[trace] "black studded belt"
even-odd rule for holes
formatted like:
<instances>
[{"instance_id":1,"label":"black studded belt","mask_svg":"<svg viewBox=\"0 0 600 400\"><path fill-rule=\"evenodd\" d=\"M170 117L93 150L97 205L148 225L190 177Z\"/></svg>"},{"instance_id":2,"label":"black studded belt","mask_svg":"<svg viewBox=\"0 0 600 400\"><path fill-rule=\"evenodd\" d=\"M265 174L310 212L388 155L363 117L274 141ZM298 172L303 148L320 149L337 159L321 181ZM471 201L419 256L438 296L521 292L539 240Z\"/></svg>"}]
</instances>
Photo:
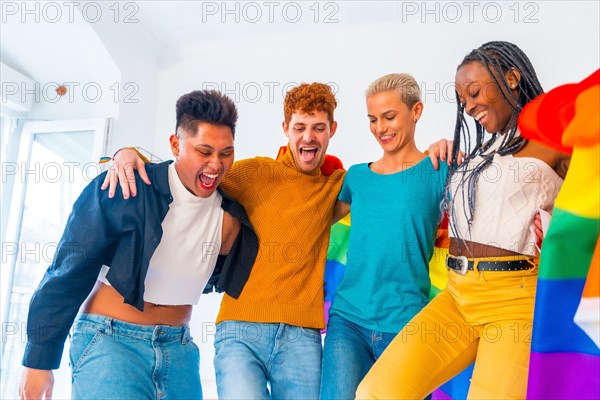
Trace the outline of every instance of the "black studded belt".
<instances>
[{"instance_id":1,"label":"black studded belt","mask_svg":"<svg viewBox=\"0 0 600 400\"><path fill-rule=\"evenodd\" d=\"M527 270L532 268L535 266L527 259L523 260L509 261L479 261L477 264L477 270L482 271L514 271ZM466 274L468 270L474 270L475 261L469 260L464 256L456 256L448 255L446 259L446 267L462 275Z\"/></svg>"}]
</instances>

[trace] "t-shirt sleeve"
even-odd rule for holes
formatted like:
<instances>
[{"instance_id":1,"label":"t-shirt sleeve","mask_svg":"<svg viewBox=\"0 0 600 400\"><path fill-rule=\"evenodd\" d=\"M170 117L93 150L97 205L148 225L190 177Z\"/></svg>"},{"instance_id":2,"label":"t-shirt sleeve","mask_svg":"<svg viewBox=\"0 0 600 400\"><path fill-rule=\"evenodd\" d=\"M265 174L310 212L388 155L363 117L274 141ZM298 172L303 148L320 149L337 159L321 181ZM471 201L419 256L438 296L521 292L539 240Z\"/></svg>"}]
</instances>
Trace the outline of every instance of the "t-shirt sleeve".
<instances>
[{"instance_id":1,"label":"t-shirt sleeve","mask_svg":"<svg viewBox=\"0 0 600 400\"><path fill-rule=\"evenodd\" d=\"M352 198L351 194L350 185L351 178L354 174L353 167L351 167L345 175L342 187L338 196L338 200L346 203L351 204L352 202Z\"/></svg>"}]
</instances>

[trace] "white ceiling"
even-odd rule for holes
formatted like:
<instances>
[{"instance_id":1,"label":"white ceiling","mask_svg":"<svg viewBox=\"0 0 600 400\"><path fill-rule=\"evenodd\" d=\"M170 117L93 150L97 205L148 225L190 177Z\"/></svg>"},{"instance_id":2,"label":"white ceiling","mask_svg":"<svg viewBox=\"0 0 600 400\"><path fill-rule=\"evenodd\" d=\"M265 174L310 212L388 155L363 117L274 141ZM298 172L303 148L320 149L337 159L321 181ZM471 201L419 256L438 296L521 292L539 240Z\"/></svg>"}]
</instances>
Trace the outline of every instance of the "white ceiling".
<instances>
[{"instance_id":1,"label":"white ceiling","mask_svg":"<svg viewBox=\"0 0 600 400\"><path fill-rule=\"evenodd\" d=\"M100 39L90 25L80 20L75 20L71 23L56 24L47 22L42 19L38 22L34 20L22 22L17 18L7 18L6 23L2 23L0 27L0 54L2 62L12 67L27 76L38 82L90 81L102 76L118 77L119 72L110 55Z\"/></svg>"},{"instance_id":2,"label":"white ceiling","mask_svg":"<svg viewBox=\"0 0 600 400\"><path fill-rule=\"evenodd\" d=\"M387 1L369 2L365 1L319 2L295 1L297 2L243 1L225 2L219 1L141 1L126 11L137 21L129 32L137 36L138 40L162 62L166 63L190 53L196 52L212 43L236 40L242 41L261 36L277 37L294 36L304 31L321 32L325 38L330 33L351 28L359 29L359 25L377 22L382 23L397 20L401 16L400 2Z\"/></svg>"},{"instance_id":3,"label":"white ceiling","mask_svg":"<svg viewBox=\"0 0 600 400\"><path fill-rule=\"evenodd\" d=\"M202 42L226 39L245 38L249 36L266 35L276 35L281 33L300 32L306 29L327 31L337 27L374 22L384 22L397 18L400 13L400 2L383 1L373 2L361 1L323 2L289 1L280 2L270 1L235 1L231 2L213 1L137 1L137 8L127 9L163 49L183 48Z\"/></svg>"},{"instance_id":4,"label":"white ceiling","mask_svg":"<svg viewBox=\"0 0 600 400\"><path fill-rule=\"evenodd\" d=\"M72 19L70 9L60 2L49 2L53 7L37 1L37 12L24 12L35 7L15 2L15 12L4 15L0 30L0 61L38 82L90 81L95 79L118 80L119 61L112 47L115 35L127 41L127 44L164 64L196 51L209 44L227 40L247 40L252 37L289 35L304 31L322 32L325 38L329 33L366 23L391 21L398 18L401 12L397 2L294 2L150 1L112 2L79 2ZM55 5L61 8L62 16L56 21L49 21L55 14ZM97 7L101 7L101 17L96 23Z\"/></svg>"},{"instance_id":5,"label":"white ceiling","mask_svg":"<svg viewBox=\"0 0 600 400\"><path fill-rule=\"evenodd\" d=\"M377 1L282 1L233 2L213 1L164 1L81 2L77 8L80 13L93 16L99 4L102 8L102 20L97 23L87 23L83 15L77 15L74 22L68 21L65 9L59 23L36 22L31 15L4 15L0 30L0 57L2 61L36 81L47 82L71 80L86 81L102 77L108 81L114 80L120 66L113 47L114 35L123 39L130 46L163 64L204 48L210 44L234 40L244 41L258 36L280 37L292 40L302 40L298 32L322 33L325 42L329 34L361 29L363 24L405 23L410 4L420 6L423 2ZM589 9L589 2L572 2L571 11L576 14L579 7L583 13ZM419 24L414 16L416 39L420 30L435 28L431 25ZM556 1L556 12L562 12L561 1ZM552 12L551 6L544 6L545 13ZM434 2L440 7L444 7L443 2ZM61 5L61 1L49 3ZM286 45L280 51L288 50Z\"/></svg>"}]
</instances>

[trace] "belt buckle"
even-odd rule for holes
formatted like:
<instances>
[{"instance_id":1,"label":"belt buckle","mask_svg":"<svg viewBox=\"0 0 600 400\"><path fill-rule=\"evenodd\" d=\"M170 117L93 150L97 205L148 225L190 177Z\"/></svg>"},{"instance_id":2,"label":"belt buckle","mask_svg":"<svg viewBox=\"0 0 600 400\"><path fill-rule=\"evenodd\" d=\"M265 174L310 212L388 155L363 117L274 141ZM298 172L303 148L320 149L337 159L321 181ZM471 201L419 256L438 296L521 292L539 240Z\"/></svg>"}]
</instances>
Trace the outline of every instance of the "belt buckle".
<instances>
[{"instance_id":1,"label":"belt buckle","mask_svg":"<svg viewBox=\"0 0 600 400\"><path fill-rule=\"evenodd\" d=\"M466 274L468 270L468 260L466 256L456 256L448 255L447 259L446 260L446 267L452 270L461 275L466 275ZM448 262L450 258L452 258L457 261L460 262L460 269L450 268L449 266L449 262Z\"/></svg>"}]
</instances>

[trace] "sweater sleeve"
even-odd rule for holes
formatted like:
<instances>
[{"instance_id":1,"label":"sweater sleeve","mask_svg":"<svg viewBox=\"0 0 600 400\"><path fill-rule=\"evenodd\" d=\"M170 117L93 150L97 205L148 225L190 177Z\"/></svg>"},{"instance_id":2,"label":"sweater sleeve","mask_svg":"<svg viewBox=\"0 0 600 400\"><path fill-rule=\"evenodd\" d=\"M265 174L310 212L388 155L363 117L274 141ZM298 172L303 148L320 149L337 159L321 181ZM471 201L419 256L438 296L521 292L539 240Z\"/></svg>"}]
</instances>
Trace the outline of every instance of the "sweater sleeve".
<instances>
[{"instance_id":1,"label":"sweater sleeve","mask_svg":"<svg viewBox=\"0 0 600 400\"><path fill-rule=\"evenodd\" d=\"M230 170L222 180L220 186L228 195L246 207L247 195L253 190L248 190L249 187L259 181L262 182L272 176L274 170L272 163L277 163L277 161L264 157L253 157L255 158L246 159L235 162Z\"/></svg>"}]
</instances>

